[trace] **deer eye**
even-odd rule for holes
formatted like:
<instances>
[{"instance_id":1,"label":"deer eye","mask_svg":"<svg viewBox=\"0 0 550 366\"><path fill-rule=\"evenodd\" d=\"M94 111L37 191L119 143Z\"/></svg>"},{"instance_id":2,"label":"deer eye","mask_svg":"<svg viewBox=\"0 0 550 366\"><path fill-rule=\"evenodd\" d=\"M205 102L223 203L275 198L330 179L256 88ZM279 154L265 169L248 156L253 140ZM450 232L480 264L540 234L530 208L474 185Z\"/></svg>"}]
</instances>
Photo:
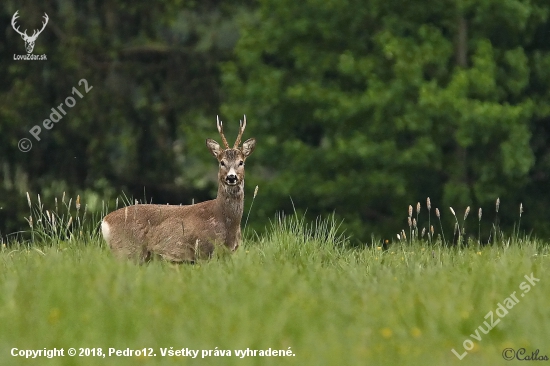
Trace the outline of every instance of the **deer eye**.
<instances>
[{"instance_id":1,"label":"deer eye","mask_svg":"<svg viewBox=\"0 0 550 366\"><path fill-rule=\"evenodd\" d=\"M224 167L226 166L223 160L222 162L221 160L220 164L223 168Z\"/></svg>"},{"instance_id":2,"label":"deer eye","mask_svg":"<svg viewBox=\"0 0 550 366\"><path fill-rule=\"evenodd\" d=\"M243 166L244 164L243 160L242 162L241 160L239 163L239 166Z\"/></svg>"}]
</instances>

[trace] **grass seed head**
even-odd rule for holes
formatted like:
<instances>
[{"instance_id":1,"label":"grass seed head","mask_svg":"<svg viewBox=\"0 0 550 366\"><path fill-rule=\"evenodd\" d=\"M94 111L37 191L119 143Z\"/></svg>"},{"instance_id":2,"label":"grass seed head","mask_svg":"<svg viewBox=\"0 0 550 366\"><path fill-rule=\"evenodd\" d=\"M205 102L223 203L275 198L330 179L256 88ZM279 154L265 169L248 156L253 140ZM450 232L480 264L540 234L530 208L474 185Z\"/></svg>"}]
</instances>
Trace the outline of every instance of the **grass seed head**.
<instances>
[{"instance_id":1,"label":"grass seed head","mask_svg":"<svg viewBox=\"0 0 550 366\"><path fill-rule=\"evenodd\" d=\"M410 215L407 219L408 222L408 226L411 227L412 225L412 221Z\"/></svg>"},{"instance_id":2,"label":"grass seed head","mask_svg":"<svg viewBox=\"0 0 550 366\"><path fill-rule=\"evenodd\" d=\"M464 219L465 221L468 216L470 212L470 207L469 205L466 209L464 216Z\"/></svg>"},{"instance_id":3,"label":"grass seed head","mask_svg":"<svg viewBox=\"0 0 550 366\"><path fill-rule=\"evenodd\" d=\"M426 230L425 226L422 230L421 235L422 239L424 237Z\"/></svg>"},{"instance_id":4,"label":"grass seed head","mask_svg":"<svg viewBox=\"0 0 550 366\"><path fill-rule=\"evenodd\" d=\"M440 212L438 208L435 209L436 217L440 218Z\"/></svg>"},{"instance_id":5,"label":"grass seed head","mask_svg":"<svg viewBox=\"0 0 550 366\"><path fill-rule=\"evenodd\" d=\"M520 218L521 218L523 211L523 206L521 202L520 204Z\"/></svg>"},{"instance_id":6,"label":"grass seed head","mask_svg":"<svg viewBox=\"0 0 550 366\"><path fill-rule=\"evenodd\" d=\"M432 225L431 224L430 231L433 237L434 233L434 226Z\"/></svg>"},{"instance_id":7,"label":"grass seed head","mask_svg":"<svg viewBox=\"0 0 550 366\"><path fill-rule=\"evenodd\" d=\"M413 212L413 208L412 205L409 205L408 212L408 216L411 217Z\"/></svg>"},{"instance_id":8,"label":"grass seed head","mask_svg":"<svg viewBox=\"0 0 550 366\"><path fill-rule=\"evenodd\" d=\"M430 212L431 208L431 202L429 196L427 199L427 208Z\"/></svg>"},{"instance_id":9,"label":"grass seed head","mask_svg":"<svg viewBox=\"0 0 550 366\"><path fill-rule=\"evenodd\" d=\"M421 206L419 201L418 203L417 201L416 210L417 216L420 212Z\"/></svg>"},{"instance_id":10,"label":"grass seed head","mask_svg":"<svg viewBox=\"0 0 550 366\"><path fill-rule=\"evenodd\" d=\"M413 222L413 227L416 228L417 227L417 223L416 218L414 218L412 224Z\"/></svg>"},{"instance_id":11,"label":"grass seed head","mask_svg":"<svg viewBox=\"0 0 550 366\"><path fill-rule=\"evenodd\" d=\"M496 203L496 211L498 214L500 204L500 200L501 199L497 198Z\"/></svg>"},{"instance_id":12,"label":"grass seed head","mask_svg":"<svg viewBox=\"0 0 550 366\"><path fill-rule=\"evenodd\" d=\"M25 194L27 195L27 199L29 208L33 209L32 208L32 206L30 196L28 192Z\"/></svg>"},{"instance_id":13,"label":"grass seed head","mask_svg":"<svg viewBox=\"0 0 550 366\"><path fill-rule=\"evenodd\" d=\"M451 206L450 209L451 213L452 211L453 216L457 217L456 216L456 215L454 210Z\"/></svg>"},{"instance_id":14,"label":"grass seed head","mask_svg":"<svg viewBox=\"0 0 550 366\"><path fill-rule=\"evenodd\" d=\"M482 208L479 208L478 213L478 217L479 221L481 221L482 215Z\"/></svg>"},{"instance_id":15,"label":"grass seed head","mask_svg":"<svg viewBox=\"0 0 550 366\"><path fill-rule=\"evenodd\" d=\"M258 184L255 188L253 196L253 198L255 198L258 192Z\"/></svg>"}]
</instances>

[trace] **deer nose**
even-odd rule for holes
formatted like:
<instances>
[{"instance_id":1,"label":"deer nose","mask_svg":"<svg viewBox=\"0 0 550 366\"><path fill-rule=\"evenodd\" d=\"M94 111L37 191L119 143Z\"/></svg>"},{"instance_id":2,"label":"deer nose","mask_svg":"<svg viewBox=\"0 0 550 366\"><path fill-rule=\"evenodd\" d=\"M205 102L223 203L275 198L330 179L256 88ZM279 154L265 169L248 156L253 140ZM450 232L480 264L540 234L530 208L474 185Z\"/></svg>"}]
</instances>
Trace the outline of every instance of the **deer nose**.
<instances>
[{"instance_id":1,"label":"deer nose","mask_svg":"<svg viewBox=\"0 0 550 366\"><path fill-rule=\"evenodd\" d=\"M234 174L230 174L226 176L226 181L231 184L233 184L237 182L237 176Z\"/></svg>"}]
</instances>

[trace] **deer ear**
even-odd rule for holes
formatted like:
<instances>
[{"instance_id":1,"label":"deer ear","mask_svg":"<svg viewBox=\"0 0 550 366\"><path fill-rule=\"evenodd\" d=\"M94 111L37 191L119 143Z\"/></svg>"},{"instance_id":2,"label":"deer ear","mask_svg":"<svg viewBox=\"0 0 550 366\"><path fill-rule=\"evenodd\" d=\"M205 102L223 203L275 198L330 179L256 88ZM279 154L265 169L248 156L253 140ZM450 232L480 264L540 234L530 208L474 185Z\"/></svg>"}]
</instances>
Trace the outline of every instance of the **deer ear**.
<instances>
[{"instance_id":1,"label":"deer ear","mask_svg":"<svg viewBox=\"0 0 550 366\"><path fill-rule=\"evenodd\" d=\"M211 139L206 139L206 145L214 157L218 158L221 152L220 145L215 141Z\"/></svg>"},{"instance_id":2,"label":"deer ear","mask_svg":"<svg viewBox=\"0 0 550 366\"><path fill-rule=\"evenodd\" d=\"M254 138L250 138L243 143L242 147L242 151L246 159L254 150L255 149L256 141Z\"/></svg>"}]
</instances>

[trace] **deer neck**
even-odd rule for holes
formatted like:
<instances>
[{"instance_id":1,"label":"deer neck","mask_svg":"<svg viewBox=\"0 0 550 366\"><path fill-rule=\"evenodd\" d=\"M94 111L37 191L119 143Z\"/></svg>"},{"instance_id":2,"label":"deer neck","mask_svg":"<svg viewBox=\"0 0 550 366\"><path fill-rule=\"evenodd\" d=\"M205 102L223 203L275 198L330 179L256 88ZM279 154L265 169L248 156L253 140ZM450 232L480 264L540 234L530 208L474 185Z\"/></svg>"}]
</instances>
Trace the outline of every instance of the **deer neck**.
<instances>
[{"instance_id":1,"label":"deer neck","mask_svg":"<svg viewBox=\"0 0 550 366\"><path fill-rule=\"evenodd\" d=\"M221 215L221 218L226 228L231 229L229 228L235 229L240 228L240 224L243 213L244 197L244 180L240 184L233 186L228 186L222 183L219 184L218 192L216 200L218 207L218 211Z\"/></svg>"}]
</instances>

